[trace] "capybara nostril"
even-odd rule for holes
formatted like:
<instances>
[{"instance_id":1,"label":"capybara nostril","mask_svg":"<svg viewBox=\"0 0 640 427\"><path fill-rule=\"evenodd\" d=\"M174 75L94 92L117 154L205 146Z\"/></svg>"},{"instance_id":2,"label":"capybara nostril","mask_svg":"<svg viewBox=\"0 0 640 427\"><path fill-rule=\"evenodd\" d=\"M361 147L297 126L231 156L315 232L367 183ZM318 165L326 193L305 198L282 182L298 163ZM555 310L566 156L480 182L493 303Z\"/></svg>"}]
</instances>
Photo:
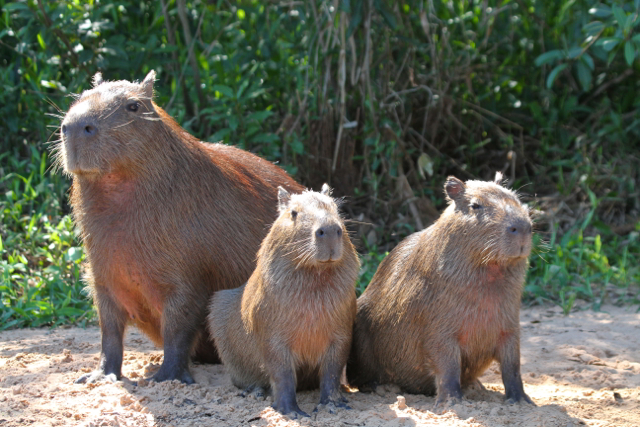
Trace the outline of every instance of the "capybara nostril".
<instances>
[{"instance_id":1,"label":"capybara nostril","mask_svg":"<svg viewBox=\"0 0 640 427\"><path fill-rule=\"evenodd\" d=\"M322 238L323 237L326 235L325 230L323 228L319 228L321 229L316 230L316 237Z\"/></svg>"},{"instance_id":2,"label":"capybara nostril","mask_svg":"<svg viewBox=\"0 0 640 427\"><path fill-rule=\"evenodd\" d=\"M90 125L86 125L84 128L84 131L85 135L90 136L92 136L96 134L97 132L97 128L94 126Z\"/></svg>"},{"instance_id":3,"label":"capybara nostril","mask_svg":"<svg viewBox=\"0 0 640 427\"><path fill-rule=\"evenodd\" d=\"M61 128L62 132L66 134L67 132L67 126L63 124Z\"/></svg>"},{"instance_id":4,"label":"capybara nostril","mask_svg":"<svg viewBox=\"0 0 640 427\"><path fill-rule=\"evenodd\" d=\"M342 236L342 230L340 227L337 231L337 236L340 237Z\"/></svg>"},{"instance_id":5,"label":"capybara nostril","mask_svg":"<svg viewBox=\"0 0 640 427\"><path fill-rule=\"evenodd\" d=\"M518 232L518 228L513 226L508 229L511 234L517 234Z\"/></svg>"}]
</instances>

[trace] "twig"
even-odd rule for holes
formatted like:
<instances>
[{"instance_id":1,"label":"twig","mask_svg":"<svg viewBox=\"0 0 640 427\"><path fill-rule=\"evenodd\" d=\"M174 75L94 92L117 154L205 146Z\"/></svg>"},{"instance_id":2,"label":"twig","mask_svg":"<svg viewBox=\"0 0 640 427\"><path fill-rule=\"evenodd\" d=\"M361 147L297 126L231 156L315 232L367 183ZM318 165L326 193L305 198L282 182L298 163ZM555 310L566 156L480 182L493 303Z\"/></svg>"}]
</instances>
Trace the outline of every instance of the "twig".
<instances>
[{"instance_id":1,"label":"twig","mask_svg":"<svg viewBox=\"0 0 640 427\"><path fill-rule=\"evenodd\" d=\"M335 172L340 146L341 139L346 111L346 95L345 91L346 73L346 52L345 48L346 42L345 38L346 24L346 19L345 14L343 11L340 15L340 37L341 47L339 56L338 80L340 88L340 122L334 152L331 171L333 173Z\"/></svg>"},{"instance_id":2,"label":"twig","mask_svg":"<svg viewBox=\"0 0 640 427\"><path fill-rule=\"evenodd\" d=\"M189 22L187 16L185 0L177 0L177 5L178 13L182 26L186 44L190 46L188 53L188 59L191 64L194 77L194 82L200 105L200 108L206 106L206 99L202 90L198 64L193 53L193 41L197 38L204 15L207 8L203 8L202 12L196 33L196 37L192 38L189 26Z\"/></svg>"},{"instance_id":3,"label":"twig","mask_svg":"<svg viewBox=\"0 0 640 427\"><path fill-rule=\"evenodd\" d=\"M179 77L178 84L182 83L187 66L189 62L189 57L190 57L194 47L196 39L194 37L191 41L189 46L187 60L184 64L182 68L181 73ZM197 35L200 32L201 26L203 22L204 12L200 18L196 32ZM167 105L166 110L169 110L175 98L177 92L174 92L168 104Z\"/></svg>"}]
</instances>

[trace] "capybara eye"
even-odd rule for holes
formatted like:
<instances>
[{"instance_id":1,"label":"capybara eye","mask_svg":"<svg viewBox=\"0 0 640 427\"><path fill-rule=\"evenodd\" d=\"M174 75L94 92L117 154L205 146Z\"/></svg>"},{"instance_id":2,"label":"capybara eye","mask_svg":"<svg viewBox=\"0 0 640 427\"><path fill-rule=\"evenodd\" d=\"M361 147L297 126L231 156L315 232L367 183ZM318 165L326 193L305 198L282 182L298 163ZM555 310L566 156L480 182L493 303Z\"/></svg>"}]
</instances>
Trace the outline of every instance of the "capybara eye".
<instances>
[{"instance_id":1,"label":"capybara eye","mask_svg":"<svg viewBox=\"0 0 640 427\"><path fill-rule=\"evenodd\" d=\"M473 203L471 206L472 209L475 210L481 209L482 207L481 205L477 203Z\"/></svg>"},{"instance_id":2,"label":"capybara eye","mask_svg":"<svg viewBox=\"0 0 640 427\"><path fill-rule=\"evenodd\" d=\"M137 112L139 108L139 103L137 102L133 102L131 103L130 103L126 106L127 110L133 112Z\"/></svg>"},{"instance_id":3,"label":"capybara eye","mask_svg":"<svg viewBox=\"0 0 640 427\"><path fill-rule=\"evenodd\" d=\"M296 219L298 212L294 210L291 210L291 215L292 219Z\"/></svg>"}]
</instances>

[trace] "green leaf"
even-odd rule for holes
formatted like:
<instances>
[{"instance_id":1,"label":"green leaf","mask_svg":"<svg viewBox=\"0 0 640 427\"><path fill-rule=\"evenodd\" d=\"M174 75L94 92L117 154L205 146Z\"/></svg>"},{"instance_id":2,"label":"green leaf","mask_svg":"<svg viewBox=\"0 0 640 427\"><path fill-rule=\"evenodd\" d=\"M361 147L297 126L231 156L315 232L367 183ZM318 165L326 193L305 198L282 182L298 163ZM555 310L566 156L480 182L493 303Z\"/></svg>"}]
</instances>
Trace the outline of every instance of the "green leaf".
<instances>
[{"instance_id":1,"label":"green leaf","mask_svg":"<svg viewBox=\"0 0 640 427\"><path fill-rule=\"evenodd\" d=\"M570 49L569 50L567 54L567 58L571 59L575 59L576 58L581 54L583 50L581 47L577 46Z\"/></svg>"},{"instance_id":2,"label":"green leaf","mask_svg":"<svg viewBox=\"0 0 640 427\"><path fill-rule=\"evenodd\" d=\"M578 78L583 91L587 91L590 89L592 81L592 73L588 66L582 61L577 61L575 65Z\"/></svg>"},{"instance_id":3,"label":"green leaf","mask_svg":"<svg viewBox=\"0 0 640 427\"><path fill-rule=\"evenodd\" d=\"M389 27L394 30L396 29L396 22L395 17L391 11L389 10L385 0L374 0L374 7L382 16L384 20Z\"/></svg>"},{"instance_id":4,"label":"green leaf","mask_svg":"<svg viewBox=\"0 0 640 427\"><path fill-rule=\"evenodd\" d=\"M580 59L585 62L586 65L593 71L595 68L594 60L593 59L589 54L585 52L581 57Z\"/></svg>"},{"instance_id":5,"label":"green leaf","mask_svg":"<svg viewBox=\"0 0 640 427\"><path fill-rule=\"evenodd\" d=\"M631 66L635 58L635 49L632 42L628 40L625 44L624 52L626 61L629 66Z\"/></svg>"},{"instance_id":6,"label":"green leaf","mask_svg":"<svg viewBox=\"0 0 640 427\"><path fill-rule=\"evenodd\" d=\"M212 85L212 89L220 93L225 96L230 98L234 98L234 93L232 89L228 86L222 85Z\"/></svg>"},{"instance_id":7,"label":"green leaf","mask_svg":"<svg viewBox=\"0 0 640 427\"><path fill-rule=\"evenodd\" d=\"M353 6L353 10L351 12L351 18L346 35L347 39L353 34L362 21L363 13L363 4L362 0L356 0Z\"/></svg>"},{"instance_id":8,"label":"green leaf","mask_svg":"<svg viewBox=\"0 0 640 427\"><path fill-rule=\"evenodd\" d=\"M567 68L568 64L564 63L565 64L560 64L555 67L549 74L549 75L546 81L546 87L550 90L558 74L566 68Z\"/></svg>"},{"instance_id":9,"label":"green leaf","mask_svg":"<svg viewBox=\"0 0 640 427\"><path fill-rule=\"evenodd\" d=\"M620 28L621 28L625 25L627 16L623 9L619 6L615 4L612 8L613 14Z\"/></svg>"},{"instance_id":10,"label":"green leaf","mask_svg":"<svg viewBox=\"0 0 640 427\"><path fill-rule=\"evenodd\" d=\"M553 50L546 52L537 57L534 62L536 66L540 66L554 61L558 59L560 59L564 57L564 53L560 50Z\"/></svg>"},{"instance_id":11,"label":"green leaf","mask_svg":"<svg viewBox=\"0 0 640 427\"><path fill-rule=\"evenodd\" d=\"M589 13L599 18L608 17L612 14L611 8L606 5L600 4L595 7L589 9Z\"/></svg>"},{"instance_id":12,"label":"green leaf","mask_svg":"<svg viewBox=\"0 0 640 427\"><path fill-rule=\"evenodd\" d=\"M272 115L273 113L272 111L264 110L266 111L261 111L249 114L247 117L247 121L248 121L257 120L255 121L261 122Z\"/></svg>"},{"instance_id":13,"label":"green leaf","mask_svg":"<svg viewBox=\"0 0 640 427\"><path fill-rule=\"evenodd\" d=\"M620 43L621 39L617 38L606 38L608 39L603 39L602 44L603 49L607 52L611 51Z\"/></svg>"},{"instance_id":14,"label":"green leaf","mask_svg":"<svg viewBox=\"0 0 640 427\"><path fill-rule=\"evenodd\" d=\"M30 10L26 3L19 3L16 2L12 3L8 3L4 5L3 9L8 10L6 11L25 10Z\"/></svg>"},{"instance_id":15,"label":"green leaf","mask_svg":"<svg viewBox=\"0 0 640 427\"><path fill-rule=\"evenodd\" d=\"M235 116L231 116L229 117L228 118L228 124L232 131L234 131L237 129L239 122L238 118Z\"/></svg>"},{"instance_id":16,"label":"green leaf","mask_svg":"<svg viewBox=\"0 0 640 427\"><path fill-rule=\"evenodd\" d=\"M231 133L231 129L227 128L223 128L218 131L208 138L208 141L213 142L220 142L227 136Z\"/></svg>"},{"instance_id":17,"label":"green leaf","mask_svg":"<svg viewBox=\"0 0 640 427\"><path fill-rule=\"evenodd\" d=\"M603 23L599 21L593 21L583 26L582 30L587 36L591 36L595 35L601 31L604 27Z\"/></svg>"}]
</instances>

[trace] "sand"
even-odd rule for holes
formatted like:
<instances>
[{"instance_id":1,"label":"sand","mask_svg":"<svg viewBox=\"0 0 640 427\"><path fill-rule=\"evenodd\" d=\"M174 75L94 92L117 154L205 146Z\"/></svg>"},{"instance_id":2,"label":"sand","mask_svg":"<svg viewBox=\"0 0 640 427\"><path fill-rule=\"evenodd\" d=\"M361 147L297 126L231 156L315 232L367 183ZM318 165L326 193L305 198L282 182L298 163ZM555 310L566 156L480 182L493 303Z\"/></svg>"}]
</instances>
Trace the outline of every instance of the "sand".
<instances>
[{"instance_id":1,"label":"sand","mask_svg":"<svg viewBox=\"0 0 640 427\"><path fill-rule=\"evenodd\" d=\"M557 307L538 307L523 309L521 316L522 338L522 374L525 390L538 406L522 404L510 405L503 403L503 389L498 366L494 364L481 379L487 390L466 390L464 402L436 408L434 396L402 394L395 386L379 387L374 394L355 392L348 395L352 410L340 410L333 415L321 410L309 419L291 420L276 413L269 407L270 397L263 401L239 396L239 390L232 386L223 365L193 365L192 372L197 384L187 386L174 382L157 383L140 380L154 371L162 360L162 354L139 331L132 329L127 333L123 374L139 384L135 385L127 381L108 382L86 385L72 383L78 376L96 368L100 349L100 334L97 328L14 330L0 333L0 426L50 425L79 426L367 426L579 426L640 426L640 316L634 307L620 308L606 305L602 312L578 311L565 317ZM298 392L300 407L311 414L319 398L319 392Z\"/></svg>"}]
</instances>

